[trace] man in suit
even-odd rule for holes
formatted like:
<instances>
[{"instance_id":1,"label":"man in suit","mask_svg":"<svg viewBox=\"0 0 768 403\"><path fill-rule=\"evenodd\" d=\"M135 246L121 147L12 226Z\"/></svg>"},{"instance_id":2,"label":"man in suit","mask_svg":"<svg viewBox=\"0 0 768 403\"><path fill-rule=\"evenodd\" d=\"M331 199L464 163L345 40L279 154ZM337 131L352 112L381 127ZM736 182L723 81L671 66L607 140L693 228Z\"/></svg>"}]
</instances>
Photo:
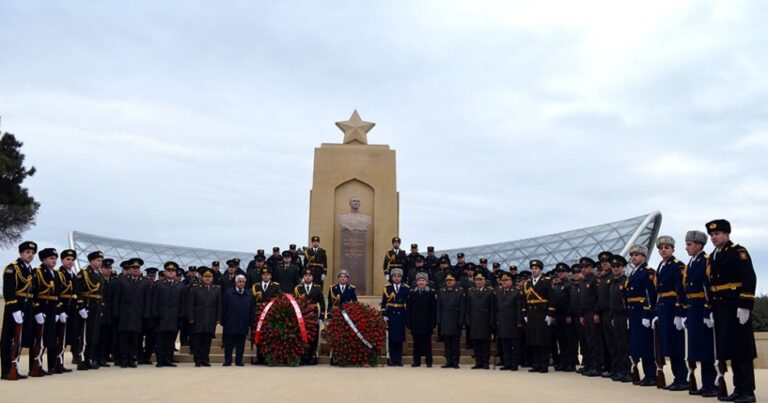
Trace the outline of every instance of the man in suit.
<instances>
[{"instance_id":1,"label":"man in suit","mask_svg":"<svg viewBox=\"0 0 768 403\"><path fill-rule=\"evenodd\" d=\"M235 362L236 366L244 366L243 360L245 339L249 333L254 316L254 304L253 295L245 289L246 279L243 274L238 274L235 279L235 287L224 292L222 303L222 308L221 321L223 329L223 335L225 343L225 360L223 366L231 366L232 362L232 351L235 350Z\"/></svg>"},{"instance_id":2,"label":"man in suit","mask_svg":"<svg viewBox=\"0 0 768 403\"><path fill-rule=\"evenodd\" d=\"M294 288L294 296L298 299L304 299L312 305L312 310L317 311L318 322L318 326L313 333L314 335L309 341L307 349L302 360L302 364L307 365L317 365L317 346L320 330L322 328L323 320L322 314L326 311L325 302L323 295L322 287L313 283L313 270L307 267L304 271L303 282Z\"/></svg>"}]
</instances>

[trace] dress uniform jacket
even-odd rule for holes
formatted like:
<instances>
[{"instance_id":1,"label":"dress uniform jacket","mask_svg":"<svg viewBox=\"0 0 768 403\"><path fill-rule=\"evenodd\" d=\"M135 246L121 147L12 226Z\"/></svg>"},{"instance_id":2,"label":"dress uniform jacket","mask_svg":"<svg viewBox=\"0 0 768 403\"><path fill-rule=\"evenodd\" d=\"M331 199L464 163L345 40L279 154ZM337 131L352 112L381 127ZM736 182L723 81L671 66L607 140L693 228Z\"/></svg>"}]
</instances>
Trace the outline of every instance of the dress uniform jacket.
<instances>
[{"instance_id":1,"label":"dress uniform jacket","mask_svg":"<svg viewBox=\"0 0 768 403\"><path fill-rule=\"evenodd\" d=\"M86 319L86 344L93 346L98 339L100 332L100 319L105 308L104 296L106 292L106 284L100 273L89 265L77 272L75 283L75 293L77 297L77 310L86 308L88 312L88 318Z\"/></svg>"},{"instance_id":2,"label":"dress uniform jacket","mask_svg":"<svg viewBox=\"0 0 768 403\"><path fill-rule=\"evenodd\" d=\"M710 256L710 286L713 309L715 313L717 353L718 359L749 360L756 358L756 349L753 330L752 317L742 326L736 316L737 308L753 309L756 285L756 276L750 256L746 248L733 242L728 241L722 250L713 252Z\"/></svg>"},{"instance_id":3,"label":"dress uniform jacket","mask_svg":"<svg viewBox=\"0 0 768 403\"><path fill-rule=\"evenodd\" d=\"M152 316L157 318L157 323L155 327L155 332L177 332L179 321L182 315L182 310L185 304L186 294L186 287L181 283L174 281L160 281L156 286L155 293L152 304L153 314Z\"/></svg>"},{"instance_id":4,"label":"dress uniform jacket","mask_svg":"<svg viewBox=\"0 0 768 403\"><path fill-rule=\"evenodd\" d=\"M382 297L381 308L387 320L389 335L389 341L396 342L401 342L405 341L406 316L406 305L410 289L408 285L401 283L397 292L395 290L395 284L390 284L385 286Z\"/></svg>"},{"instance_id":5,"label":"dress uniform jacket","mask_svg":"<svg viewBox=\"0 0 768 403\"><path fill-rule=\"evenodd\" d=\"M703 320L710 317L711 309L709 300L710 286L707 272L709 255L702 251L696 256L691 258L683 280L687 300L686 313L687 320L686 325L688 333L688 360L703 362L714 362L714 352L713 331L704 324Z\"/></svg>"},{"instance_id":6,"label":"dress uniform jacket","mask_svg":"<svg viewBox=\"0 0 768 403\"><path fill-rule=\"evenodd\" d=\"M302 282L294 288L294 296L298 299L304 299L308 301L314 309L318 309L317 306L319 303L318 319L323 320L323 315L326 310L325 300L323 296L322 287L319 285L314 283L310 285L309 293L307 291L306 284Z\"/></svg>"},{"instance_id":7,"label":"dress uniform jacket","mask_svg":"<svg viewBox=\"0 0 768 403\"><path fill-rule=\"evenodd\" d=\"M436 312L436 320L439 334L443 336L460 336L465 317L465 295L463 291L459 286L452 288L443 288L437 293Z\"/></svg>"},{"instance_id":8,"label":"dress uniform jacket","mask_svg":"<svg viewBox=\"0 0 768 403\"><path fill-rule=\"evenodd\" d=\"M194 321L191 328L191 333L195 334L202 333L207 333L214 334L217 322L220 322L221 306L221 302L222 294L218 285L205 285L201 284L193 287L190 291L187 303L187 309L188 319Z\"/></svg>"},{"instance_id":9,"label":"dress uniform jacket","mask_svg":"<svg viewBox=\"0 0 768 403\"><path fill-rule=\"evenodd\" d=\"M550 298L553 302L558 320L564 319L570 315L572 311L571 306L571 301L573 293L573 283L568 280L562 280L558 283L552 283L552 288Z\"/></svg>"},{"instance_id":10,"label":"dress uniform jacket","mask_svg":"<svg viewBox=\"0 0 768 403\"><path fill-rule=\"evenodd\" d=\"M590 316L598 312L599 312L598 305L598 295L597 278L593 273L588 276L585 276L579 286L577 308L578 315L583 317Z\"/></svg>"},{"instance_id":11,"label":"dress uniform jacket","mask_svg":"<svg viewBox=\"0 0 768 403\"><path fill-rule=\"evenodd\" d=\"M270 281L265 289L263 282L254 283L251 288L251 292L254 298L254 303L258 305L267 303L273 298L278 296L282 294L279 283Z\"/></svg>"},{"instance_id":12,"label":"dress uniform jacket","mask_svg":"<svg viewBox=\"0 0 768 403\"><path fill-rule=\"evenodd\" d=\"M473 287L467 292L466 315L465 323L470 327L469 339L490 340L492 332L492 328L496 323L496 302L492 288L486 287L479 289Z\"/></svg>"},{"instance_id":13,"label":"dress uniform jacket","mask_svg":"<svg viewBox=\"0 0 768 403\"><path fill-rule=\"evenodd\" d=\"M628 312L625 295L625 290L628 283L628 278L622 274L621 276L610 279L610 283L607 284L608 292L608 310L605 312L608 316L610 320L616 319L615 326L622 326L626 328L627 324L626 323Z\"/></svg>"},{"instance_id":14,"label":"dress uniform jacket","mask_svg":"<svg viewBox=\"0 0 768 403\"><path fill-rule=\"evenodd\" d=\"M114 306L113 308L114 316L118 318L118 332L141 332L145 311L146 294L148 287L143 280L134 278L129 276L122 276L117 282L113 299Z\"/></svg>"},{"instance_id":15,"label":"dress uniform jacket","mask_svg":"<svg viewBox=\"0 0 768 403\"><path fill-rule=\"evenodd\" d=\"M660 351L663 356L675 357L679 358L685 356L685 348L684 331L678 330L674 325L674 318L678 316L683 317L686 303L683 285L683 277L686 270L685 264L672 256L667 262L660 262L656 274L656 283L658 300L656 308L657 312L660 337Z\"/></svg>"},{"instance_id":16,"label":"dress uniform jacket","mask_svg":"<svg viewBox=\"0 0 768 403\"><path fill-rule=\"evenodd\" d=\"M56 327L55 316L62 312L62 305L59 300L59 288L58 279L53 269L47 268L43 266L35 267L32 277L31 291L33 295L32 304L32 314L41 313L45 315L43 326L43 345L48 348L48 354L49 360L53 355L55 348L56 340ZM30 317L26 320L34 321L34 318ZM49 368L53 367L49 361ZM37 326L36 321L32 326Z\"/></svg>"},{"instance_id":17,"label":"dress uniform jacket","mask_svg":"<svg viewBox=\"0 0 768 403\"><path fill-rule=\"evenodd\" d=\"M533 279L527 281L523 287L525 298L524 314L527 318L526 344L530 346L534 346L549 347L552 342L552 332L545 320L546 316L550 316L555 317L556 310L553 302L550 298L551 285L551 281L541 276L534 286Z\"/></svg>"},{"instance_id":18,"label":"dress uniform jacket","mask_svg":"<svg viewBox=\"0 0 768 403\"><path fill-rule=\"evenodd\" d=\"M286 266L282 261L278 266L275 276L281 290L281 293L294 293L294 287L300 283L300 273L298 268L299 267L292 263Z\"/></svg>"},{"instance_id":19,"label":"dress uniform jacket","mask_svg":"<svg viewBox=\"0 0 768 403\"><path fill-rule=\"evenodd\" d=\"M495 290L496 305L497 307L495 328L497 329L497 336L504 339L519 338L522 331L523 317L523 298L519 291L513 287L506 290L500 287Z\"/></svg>"},{"instance_id":20,"label":"dress uniform jacket","mask_svg":"<svg viewBox=\"0 0 768 403\"><path fill-rule=\"evenodd\" d=\"M322 248L309 248L305 250L304 257L304 267L313 269L313 281L322 282L322 275L327 275L327 256L326 251Z\"/></svg>"},{"instance_id":21,"label":"dress uniform jacket","mask_svg":"<svg viewBox=\"0 0 768 403\"><path fill-rule=\"evenodd\" d=\"M423 289L417 288L411 288L408 296L407 305L407 326L413 334L431 334L436 325L436 298L434 290L427 286Z\"/></svg>"},{"instance_id":22,"label":"dress uniform jacket","mask_svg":"<svg viewBox=\"0 0 768 403\"><path fill-rule=\"evenodd\" d=\"M644 319L652 320L655 315L657 294L655 284L655 272L647 263L643 263L634 269L628 278L625 293L627 304L629 310L630 332L630 356L634 357L650 359L654 359L654 343L652 330L643 326L641 321Z\"/></svg>"},{"instance_id":23,"label":"dress uniform jacket","mask_svg":"<svg viewBox=\"0 0 768 403\"><path fill-rule=\"evenodd\" d=\"M386 252L383 263L383 271L386 276L389 276L391 268L392 269L398 268L403 269L406 261L406 253L401 249L396 251L393 249ZM403 278L408 279L408 274L404 269Z\"/></svg>"},{"instance_id":24,"label":"dress uniform jacket","mask_svg":"<svg viewBox=\"0 0 768 403\"><path fill-rule=\"evenodd\" d=\"M357 301L357 297L356 292L354 285L346 284L343 293L341 289L341 285L338 283L329 288L328 295L328 300L327 305L329 310L335 307L342 307L344 303Z\"/></svg>"},{"instance_id":25,"label":"dress uniform jacket","mask_svg":"<svg viewBox=\"0 0 768 403\"><path fill-rule=\"evenodd\" d=\"M74 287L75 274L68 271L65 267L61 266L56 271L60 287L60 292L59 296L62 304L62 310L67 316L65 345L76 345L78 336L78 329L77 322L78 318L76 306L76 297Z\"/></svg>"}]
</instances>

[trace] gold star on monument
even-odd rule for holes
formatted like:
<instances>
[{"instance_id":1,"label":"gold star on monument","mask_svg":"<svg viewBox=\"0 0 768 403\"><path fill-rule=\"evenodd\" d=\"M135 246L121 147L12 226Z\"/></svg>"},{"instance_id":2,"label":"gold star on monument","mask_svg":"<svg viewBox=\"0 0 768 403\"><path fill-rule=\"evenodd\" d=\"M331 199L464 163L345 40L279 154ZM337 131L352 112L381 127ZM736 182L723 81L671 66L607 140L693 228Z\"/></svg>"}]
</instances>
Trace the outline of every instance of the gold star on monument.
<instances>
[{"instance_id":1,"label":"gold star on monument","mask_svg":"<svg viewBox=\"0 0 768 403\"><path fill-rule=\"evenodd\" d=\"M355 109L353 113L348 121L342 121L334 123L345 133L343 144L350 144L355 143L364 144L368 144L367 139L367 134L375 125L375 123L363 121Z\"/></svg>"}]
</instances>

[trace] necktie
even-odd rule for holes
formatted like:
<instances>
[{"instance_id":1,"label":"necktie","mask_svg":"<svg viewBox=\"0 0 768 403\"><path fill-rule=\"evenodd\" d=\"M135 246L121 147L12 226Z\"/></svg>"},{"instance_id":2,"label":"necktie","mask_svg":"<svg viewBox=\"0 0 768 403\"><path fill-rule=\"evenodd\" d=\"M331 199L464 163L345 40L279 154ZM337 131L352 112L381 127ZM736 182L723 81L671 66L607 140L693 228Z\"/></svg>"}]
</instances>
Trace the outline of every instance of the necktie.
<instances>
[{"instance_id":1,"label":"necktie","mask_svg":"<svg viewBox=\"0 0 768 403\"><path fill-rule=\"evenodd\" d=\"M308 285L305 286L306 292L306 294L309 294L310 288L310 286Z\"/></svg>"},{"instance_id":2,"label":"necktie","mask_svg":"<svg viewBox=\"0 0 768 403\"><path fill-rule=\"evenodd\" d=\"M340 288L342 295L344 292L345 287L343 286L340 287Z\"/></svg>"}]
</instances>

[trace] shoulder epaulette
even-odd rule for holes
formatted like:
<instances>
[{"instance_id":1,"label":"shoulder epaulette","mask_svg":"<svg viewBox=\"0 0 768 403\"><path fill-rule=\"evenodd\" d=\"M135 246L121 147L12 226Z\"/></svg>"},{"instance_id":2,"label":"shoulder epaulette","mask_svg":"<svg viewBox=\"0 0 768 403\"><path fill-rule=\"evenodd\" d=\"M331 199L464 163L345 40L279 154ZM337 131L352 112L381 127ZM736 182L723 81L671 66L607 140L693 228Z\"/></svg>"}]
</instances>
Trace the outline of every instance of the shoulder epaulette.
<instances>
[{"instance_id":1,"label":"shoulder epaulette","mask_svg":"<svg viewBox=\"0 0 768 403\"><path fill-rule=\"evenodd\" d=\"M349 287L354 289L356 287L353 285L349 285Z\"/></svg>"},{"instance_id":2,"label":"shoulder epaulette","mask_svg":"<svg viewBox=\"0 0 768 403\"><path fill-rule=\"evenodd\" d=\"M401 284L403 285L407 288L412 288L407 284Z\"/></svg>"}]
</instances>

